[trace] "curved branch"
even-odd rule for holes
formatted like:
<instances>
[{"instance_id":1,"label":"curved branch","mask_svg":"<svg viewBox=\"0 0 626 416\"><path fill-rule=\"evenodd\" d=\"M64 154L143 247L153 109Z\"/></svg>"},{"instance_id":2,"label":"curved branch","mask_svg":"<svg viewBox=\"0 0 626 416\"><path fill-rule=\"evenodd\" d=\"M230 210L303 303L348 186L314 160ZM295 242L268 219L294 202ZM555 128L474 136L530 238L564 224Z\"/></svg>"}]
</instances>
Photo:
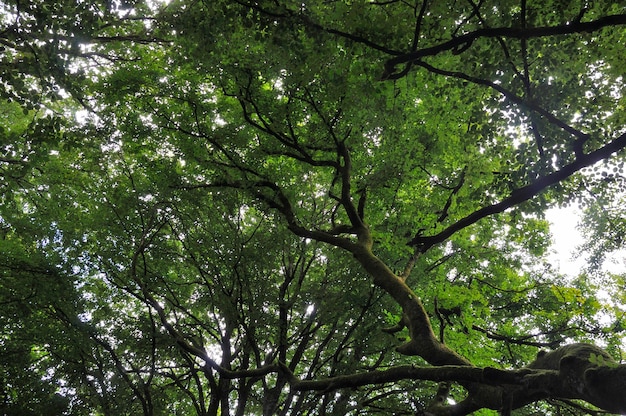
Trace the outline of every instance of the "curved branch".
<instances>
[{"instance_id":1,"label":"curved branch","mask_svg":"<svg viewBox=\"0 0 626 416\"><path fill-rule=\"evenodd\" d=\"M552 124L573 135L581 142L583 142L589 139L589 135L578 130L569 125L558 118L551 113L540 106L535 104L529 100L521 97L509 90L494 82L487 80L471 76L461 72L439 69L424 62L420 61L414 63L434 73L464 80L478 85L482 85L494 89L516 104L523 106L537 113L548 120Z\"/></svg>"},{"instance_id":2,"label":"curved branch","mask_svg":"<svg viewBox=\"0 0 626 416\"><path fill-rule=\"evenodd\" d=\"M444 43L391 58L385 64L384 72L381 78L383 80L397 79L405 75L405 71L398 73L396 71L396 66L403 64L409 64L427 56L433 56L446 51L458 51L465 48L479 38L498 38L496 37L525 39L597 31L609 26L622 25L626 24L626 14L613 15L606 16L596 20L587 22L573 22L558 26L527 28L528 29L508 27L480 29L452 39Z\"/></svg>"},{"instance_id":3,"label":"curved branch","mask_svg":"<svg viewBox=\"0 0 626 416\"><path fill-rule=\"evenodd\" d=\"M500 213L511 207L518 205L531 199L550 187L563 181L575 173L601 160L609 158L612 154L623 150L626 146L626 133L617 138L604 146L588 154L580 154L574 162L557 171L537 179L528 185L513 191L511 195L498 203L487 206L477 210L448 227L439 233L431 236L416 235L408 244L417 247L420 251L425 252L433 246L443 242L457 232L489 216Z\"/></svg>"},{"instance_id":4,"label":"curved branch","mask_svg":"<svg viewBox=\"0 0 626 416\"><path fill-rule=\"evenodd\" d=\"M285 219L287 223L287 227L297 236L323 242L346 250L352 252L356 250L359 245L347 238L338 237L334 231L329 232L318 230L313 230L303 227L298 220L289 200L278 185L268 180L248 181L234 181L217 181L207 184L199 184L179 185L174 187L178 189L190 190L197 189L228 188L244 190L250 192L258 200L264 203L269 207L278 211ZM268 189L271 194L266 193Z\"/></svg>"}]
</instances>

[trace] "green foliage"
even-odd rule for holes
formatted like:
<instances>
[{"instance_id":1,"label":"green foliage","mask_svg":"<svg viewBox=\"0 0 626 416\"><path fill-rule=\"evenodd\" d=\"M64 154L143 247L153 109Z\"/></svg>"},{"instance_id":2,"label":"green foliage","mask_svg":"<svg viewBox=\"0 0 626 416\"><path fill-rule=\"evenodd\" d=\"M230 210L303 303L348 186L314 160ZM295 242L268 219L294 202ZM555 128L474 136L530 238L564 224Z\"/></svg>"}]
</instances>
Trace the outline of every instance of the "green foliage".
<instances>
[{"instance_id":1,"label":"green foliage","mask_svg":"<svg viewBox=\"0 0 626 416\"><path fill-rule=\"evenodd\" d=\"M593 265L600 265L603 252L623 247L623 152L602 154L613 164L586 172L588 154L624 140L624 27L617 24L547 36L487 35L386 70L384 62L496 28L569 27L626 12L623 2L528 2L220 1L177 2L43 1L0 3L0 82L0 306L0 358L1 412L8 414L207 414L414 414L433 404L437 387L432 381L407 379L335 390L295 391L293 379L309 380L392 369L401 364L427 365L427 357L402 355L394 349L417 335L405 327L391 335L380 330L407 318L402 304L357 255L368 235L374 255L405 282L422 304L437 339L478 367L518 368L533 360L538 346L551 347L576 339L603 342L613 352L620 351L624 330L624 276L583 273L574 277L560 276L545 260L551 243L544 209L578 200L587 208L586 232ZM555 414L551 404L536 403L518 412ZM458 404L468 395L459 379L448 396ZM541 182L569 169L570 173L548 186Z\"/></svg>"}]
</instances>

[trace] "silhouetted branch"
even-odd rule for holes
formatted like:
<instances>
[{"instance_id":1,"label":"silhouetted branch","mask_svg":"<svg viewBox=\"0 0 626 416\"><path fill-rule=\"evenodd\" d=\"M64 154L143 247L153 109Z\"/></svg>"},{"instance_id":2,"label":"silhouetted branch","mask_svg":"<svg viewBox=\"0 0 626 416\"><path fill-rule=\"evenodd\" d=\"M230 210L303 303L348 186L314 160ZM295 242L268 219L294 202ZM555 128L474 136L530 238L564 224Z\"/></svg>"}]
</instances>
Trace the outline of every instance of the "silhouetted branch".
<instances>
[{"instance_id":1,"label":"silhouetted branch","mask_svg":"<svg viewBox=\"0 0 626 416\"><path fill-rule=\"evenodd\" d=\"M480 38L494 38L498 37L524 39L588 32L593 32L607 27L626 24L626 14L606 16L590 22L572 22L557 26L528 28L505 27L499 28L487 28L474 31L434 46L424 48L389 59L385 64L384 74L380 76L382 80L397 79L405 75L404 71L397 74L396 65L409 64L427 56L433 56L446 51L456 52L467 48L476 40Z\"/></svg>"},{"instance_id":2,"label":"silhouetted branch","mask_svg":"<svg viewBox=\"0 0 626 416\"><path fill-rule=\"evenodd\" d=\"M500 202L481 208L458 221L437 234L430 236L417 235L407 244L418 247L423 253L431 247L444 241L457 232L489 216L503 212L507 209L527 201L536 196L551 186L561 182L580 170L601 160L609 158L612 154L620 151L626 147L626 134L625 133L604 146L590 153L580 155L576 160L557 171L539 178L528 185L513 191L511 195Z\"/></svg>"}]
</instances>

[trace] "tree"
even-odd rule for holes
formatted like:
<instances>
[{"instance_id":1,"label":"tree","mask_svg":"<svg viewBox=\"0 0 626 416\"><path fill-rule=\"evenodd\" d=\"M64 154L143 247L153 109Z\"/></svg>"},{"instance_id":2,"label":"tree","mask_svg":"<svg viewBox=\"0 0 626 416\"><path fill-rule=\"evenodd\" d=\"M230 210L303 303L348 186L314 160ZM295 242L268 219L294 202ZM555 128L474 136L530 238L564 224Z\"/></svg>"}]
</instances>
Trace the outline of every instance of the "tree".
<instances>
[{"instance_id":1,"label":"tree","mask_svg":"<svg viewBox=\"0 0 626 416\"><path fill-rule=\"evenodd\" d=\"M236 1L108 2L3 2L3 77L8 113L2 133L2 253L2 360L19 351L20 360L4 369L3 412L18 412L25 400L14 391L37 391L37 397L55 397L59 414L382 414L529 414L625 412L626 369L615 358L622 347L624 303L603 298L602 292L617 291L624 277L583 272L574 278L559 275L544 258L551 240L544 210L577 202L590 205L590 194L617 199L621 188L603 184L603 163L621 167L625 147L623 82L626 3L549 2L311 1ZM589 225L602 232L604 214L596 210ZM597 234L594 247L620 245ZM617 167L610 183L621 183L624 173ZM538 347L555 351L537 356Z\"/></svg>"}]
</instances>

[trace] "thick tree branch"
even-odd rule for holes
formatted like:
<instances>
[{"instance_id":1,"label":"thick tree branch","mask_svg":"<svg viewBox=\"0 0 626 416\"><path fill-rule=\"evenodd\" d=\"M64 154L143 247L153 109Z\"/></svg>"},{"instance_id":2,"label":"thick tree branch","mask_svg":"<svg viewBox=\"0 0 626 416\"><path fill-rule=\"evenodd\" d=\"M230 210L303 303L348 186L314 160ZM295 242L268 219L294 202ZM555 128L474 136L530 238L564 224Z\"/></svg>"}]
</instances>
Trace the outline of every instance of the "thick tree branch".
<instances>
[{"instance_id":1,"label":"thick tree branch","mask_svg":"<svg viewBox=\"0 0 626 416\"><path fill-rule=\"evenodd\" d=\"M371 244L361 241L359 245L351 251L354 256L373 279L373 283L389 294L401 307L406 317L406 324L409 328L410 340L398 348L399 352L406 355L417 355L423 358L432 365L451 365L472 366L469 361L438 341L434 333L427 313L421 301L407 285L403 278L393 273L385 263L372 253ZM371 237L367 231L367 239L371 241Z\"/></svg>"},{"instance_id":2,"label":"thick tree branch","mask_svg":"<svg viewBox=\"0 0 626 416\"><path fill-rule=\"evenodd\" d=\"M552 186L565 180L576 172L597 162L610 157L614 153L621 151L626 147L626 134L625 133L604 146L590 153L579 155L574 162L557 171L537 179L528 185L513 191L511 195L498 203L486 206L468 215L435 235L427 236L416 235L408 245L417 246L423 253L433 246L443 242L457 232L489 216L500 213L511 207L518 205L531 199Z\"/></svg>"},{"instance_id":3,"label":"thick tree branch","mask_svg":"<svg viewBox=\"0 0 626 416\"><path fill-rule=\"evenodd\" d=\"M481 408L498 409L503 414L510 414L511 410L521 407L529 403L548 398L581 399L612 413L624 413L626 409L626 400L623 394L623 388L626 384L626 365L619 365L602 349L590 344L571 344L559 348L549 353L540 354L537 359L527 366L518 370L505 370L488 367L484 368L452 365L433 367L398 366L386 370L338 376L320 380L299 380L286 365L279 363L279 370L289 382L294 390L303 391L322 391L327 392L345 388L353 388L368 385L389 383L401 380L426 380L442 382L453 381L468 386L468 396L458 404L453 405L437 402L426 409L426 414L439 416L448 415L465 415Z\"/></svg>"},{"instance_id":4,"label":"thick tree branch","mask_svg":"<svg viewBox=\"0 0 626 416\"><path fill-rule=\"evenodd\" d=\"M337 389L358 387L366 385L379 384L411 379L416 380L473 382L492 385L509 384L519 384L523 383L523 377L516 371L510 371L491 369L486 373L483 368L466 366L457 366L419 367L409 365L395 367L385 370L339 376L320 380L298 380L285 365L281 365L280 370L288 374L293 388L299 391L332 391Z\"/></svg>"},{"instance_id":5,"label":"thick tree branch","mask_svg":"<svg viewBox=\"0 0 626 416\"><path fill-rule=\"evenodd\" d=\"M452 39L446 42L428 48L424 48L389 59L385 64L385 69L381 78L384 80L391 79L397 79L405 75L406 71L396 72L396 66L415 62L426 56L433 56L446 51L456 51L460 49L472 44L475 40L482 38L495 38L499 37L508 38L526 39L551 36L597 31L607 27L626 24L626 14L613 15L606 16L596 20L588 22L573 22L557 26L528 28L519 28L509 27L480 29Z\"/></svg>"},{"instance_id":6,"label":"thick tree branch","mask_svg":"<svg viewBox=\"0 0 626 416\"><path fill-rule=\"evenodd\" d=\"M341 178L341 204L344 208L352 226L358 231L365 229L365 224L359 212L352 199L351 184L351 174L352 166L350 153L344 142L340 142L338 145L338 154L343 160L343 165L339 170Z\"/></svg>"}]
</instances>

